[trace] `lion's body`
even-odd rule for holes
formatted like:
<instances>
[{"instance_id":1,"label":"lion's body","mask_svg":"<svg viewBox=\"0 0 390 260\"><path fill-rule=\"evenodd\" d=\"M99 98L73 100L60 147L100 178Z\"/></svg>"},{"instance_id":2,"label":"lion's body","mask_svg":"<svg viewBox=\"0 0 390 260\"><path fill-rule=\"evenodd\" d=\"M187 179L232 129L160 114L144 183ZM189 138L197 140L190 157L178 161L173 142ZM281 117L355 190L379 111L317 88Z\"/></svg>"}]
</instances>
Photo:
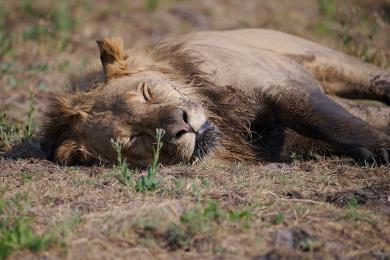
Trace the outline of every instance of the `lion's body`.
<instances>
[{"instance_id":1,"label":"lion's body","mask_svg":"<svg viewBox=\"0 0 390 260\"><path fill-rule=\"evenodd\" d=\"M390 78L389 73L351 57L306 40L275 31L252 29L220 32L199 32L165 39L165 43L130 50L124 55L119 44L108 42L99 42L104 71L100 69L82 78L74 84L69 110L77 107L80 111L76 112L79 124L90 125L85 118L97 118L96 107L102 112L110 111L110 116L115 112L115 119L125 115L124 109L133 111L134 107L114 105L115 102L131 102L115 100L113 93L127 90L125 82L115 89L104 86L121 78L129 80L150 74L162 78L157 82L170 82L172 90L167 87L160 91L173 92L167 96L179 95L181 100L190 100L194 112L190 112L191 122L184 118L185 123L200 128L203 112L196 106L201 105L205 114L222 132L221 146L216 149L215 156L227 159L242 160L287 160L293 152L308 154L312 152L346 154L358 160L372 160L389 163L390 137L374 127L387 128L390 122L390 108L371 108L354 105L339 98L331 98L326 95L337 95L342 97L375 99L390 104ZM110 160L113 155L105 156L103 151L110 148L101 149L89 138L82 137L85 133L78 132L81 126L67 132L73 143L70 149L87 149ZM55 113L59 109L58 101L49 114L49 122L46 126L47 139L55 140L54 150L58 151L65 139L55 123L63 113ZM99 123L110 125L110 137L126 132L122 123L113 124L107 120ZM110 107L97 97L101 95L112 96ZM151 112L142 116L145 122L155 117ZM161 119L153 127L166 125ZM183 107L186 101L180 101L175 107ZM142 115L137 115L137 125ZM353 111L354 116L346 110Z\"/></svg>"},{"instance_id":2,"label":"lion's body","mask_svg":"<svg viewBox=\"0 0 390 260\"><path fill-rule=\"evenodd\" d=\"M317 84L313 84L309 78L314 77L321 82L322 87L326 89L327 93L338 94L343 94L345 84L356 85L351 87L359 87L370 84L374 77L379 75L383 72L376 67L362 62L352 57L304 39L284 33L276 31L260 29L247 29L245 30L240 30L216 32L199 32L186 35L176 40L180 41L185 40L191 47L189 48L198 50L203 53L217 52L220 57L224 55L224 52L235 52L235 54L225 54L225 58L211 59L221 63L214 65L217 67L223 67L230 69L227 65L233 65L234 69L238 66L242 68L243 62L253 68L256 67L255 72L263 79L264 83L268 82L272 85L283 83L287 80L296 80L311 86L312 88L321 87ZM235 56L233 60L226 59L226 55ZM228 75L224 74L221 78L228 79ZM302 66L297 66L298 63L308 70L302 70ZM247 88L241 84L238 84L241 88ZM213 48L220 49L217 51L212 51ZM348 98L350 93L344 93ZM309 77L308 72L312 73Z\"/></svg>"}]
</instances>

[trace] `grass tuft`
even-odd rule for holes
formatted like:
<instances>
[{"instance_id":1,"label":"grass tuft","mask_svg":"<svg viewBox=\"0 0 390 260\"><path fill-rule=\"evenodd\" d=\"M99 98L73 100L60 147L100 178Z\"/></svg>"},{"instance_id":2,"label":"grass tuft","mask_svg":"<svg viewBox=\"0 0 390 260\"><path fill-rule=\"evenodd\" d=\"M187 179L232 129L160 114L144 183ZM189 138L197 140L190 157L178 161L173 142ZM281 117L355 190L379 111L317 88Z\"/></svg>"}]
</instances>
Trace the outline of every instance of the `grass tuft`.
<instances>
[{"instance_id":1,"label":"grass tuft","mask_svg":"<svg viewBox=\"0 0 390 260\"><path fill-rule=\"evenodd\" d=\"M23 144L24 143L27 143L31 138L34 132L33 125L33 115L35 111L35 107L34 102L35 96L33 92L31 91L30 90L29 101L29 109L27 113L27 124L26 124L22 139Z\"/></svg>"},{"instance_id":2,"label":"grass tuft","mask_svg":"<svg viewBox=\"0 0 390 260\"><path fill-rule=\"evenodd\" d=\"M336 6L333 0L317 0L318 7L321 14L323 14L326 18L331 19L333 18L336 12Z\"/></svg>"},{"instance_id":3,"label":"grass tuft","mask_svg":"<svg viewBox=\"0 0 390 260\"><path fill-rule=\"evenodd\" d=\"M6 114L2 114L1 116L0 114L0 150L6 150L10 149L12 145L19 137L18 138L19 133L19 129L14 125L9 122L6 117Z\"/></svg>"},{"instance_id":4,"label":"grass tuft","mask_svg":"<svg viewBox=\"0 0 390 260\"><path fill-rule=\"evenodd\" d=\"M26 198L18 193L10 199L5 199L3 194L1 194L0 201L0 259L4 259L9 256L13 252L18 250L27 249L34 251L39 251L47 247L52 241L51 236L46 234L40 235L36 234L31 227L31 217L28 216L26 208L23 202Z\"/></svg>"},{"instance_id":5,"label":"grass tuft","mask_svg":"<svg viewBox=\"0 0 390 260\"><path fill-rule=\"evenodd\" d=\"M285 218L284 214L280 212L279 212L273 217L272 222L272 224L277 225L282 224L284 222Z\"/></svg>"},{"instance_id":6,"label":"grass tuft","mask_svg":"<svg viewBox=\"0 0 390 260\"><path fill-rule=\"evenodd\" d=\"M135 184L134 183L133 175L130 171L123 155L123 145L121 141L117 139L116 141L115 141L111 139L111 142L113 147L117 154L117 167L120 173L118 177L117 177L120 182L121 183L126 186L129 187L133 188Z\"/></svg>"},{"instance_id":7,"label":"grass tuft","mask_svg":"<svg viewBox=\"0 0 390 260\"><path fill-rule=\"evenodd\" d=\"M6 150L10 149L15 142L20 138L19 132L19 128L9 122L6 117L6 113L2 115L0 115L0 150ZM27 113L27 121L23 131L22 142L25 143L29 142L34 133L33 120L33 116L35 112L36 108L34 103L35 97L34 93L30 90L29 101L29 109Z\"/></svg>"},{"instance_id":8,"label":"grass tuft","mask_svg":"<svg viewBox=\"0 0 390 260\"><path fill-rule=\"evenodd\" d=\"M224 212L221 211L217 202L210 199L205 206L198 204L186 211L181 214L180 219L180 224L173 224L169 226L166 232L167 240L167 246L173 249L187 247L194 243L195 239L203 237L207 237L214 229L218 221L222 220L224 216Z\"/></svg>"},{"instance_id":9,"label":"grass tuft","mask_svg":"<svg viewBox=\"0 0 390 260\"><path fill-rule=\"evenodd\" d=\"M145 9L150 12L152 12L158 9L160 2L159 4L159 0L146 0L145 3Z\"/></svg>"},{"instance_id":10,"label":"grass tuft","mask_svg":"<svg viewBox=\"0 0 390 260\"><path fill-rule=\"evenodd\" d=\"M250 220L253 215L253 208L243 209L237 209L227 210L221 209L219 203L214 200L209 200L204 204L198 203L193 207L184 212L180 216L180 223L178 224L174 223L169 226L166 231L166 236L167 246L172 249L185 248L191 247L193 245L199 240L213 236L218 228L219 228L224 224L232 224L236 227L242 227L246 229L250 227Z\"/></svg>"},{"instance_id":11,"label":"grass tuft","mask_svg":"<svg viewBox=\"0 0 390 260\"><path fill-rule=\"evenodd\" d=\"M140 180L138 181L137 182L136 187L136 191L143 192L148 191L152 191L157 189L159 184L156 175L158 171L159 167L159 162L158 164L161 149L163 145L162 140L163 135L164 137L165 131L162 129L156 129L156 147L153 148L154 156L152 163L149 167L146 176L142 176Z\"/></svg>"},{"instance_id":12,"label":"grass tuft","mask_svg":"<svg viewBox=\"0 0 390 260\"><path fill-rule=\"evenodd\" d=\"M4 32L0 31L0 57L1 57L9 52L10 52L11 48L11 42L9 38Z\"/></svg>"},{"instance_id":13,"label":"grass tuft","mask_svg":"<svg viewBox=\"0 0 390 260\"><path fill-rule=\"evenodd\" d=\"M161 150L163 146L162 138L166 132L162 129L156 129L156 147L153 148L154 157L152 163L149 167L147 171L147 175L141 177L139 180L135 181L132 172L130 171L123 155L123 143L119 140L111 140L112 145L117 154L117 167L120 173L118 180L124 185L128 187L133 188L138 192L143 192L152 191L157 189L159 185L158 179L156 177L159 167L159 159Z\"/></svg>"}]
</instances>

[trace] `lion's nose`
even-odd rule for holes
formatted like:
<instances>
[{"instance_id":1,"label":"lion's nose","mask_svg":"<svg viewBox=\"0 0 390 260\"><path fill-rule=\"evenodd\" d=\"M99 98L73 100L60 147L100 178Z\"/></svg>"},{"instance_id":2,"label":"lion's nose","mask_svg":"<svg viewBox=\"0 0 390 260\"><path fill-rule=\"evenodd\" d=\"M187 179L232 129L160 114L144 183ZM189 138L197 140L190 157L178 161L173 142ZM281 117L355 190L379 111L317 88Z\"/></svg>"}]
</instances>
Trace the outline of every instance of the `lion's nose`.
<instances>
[{"instance_id":1,"label":"lion's nose","mask_svg":"<svg viewBox=\"0 0 390 260\"><path fill-rule=\"evenodd\" d=\"M189 114L186 110L182 109L178 109L175 116L177 121L176 122L177 124L174 131L175 132L174 136L176 137L174 138L179 138L186 133L190 132L194 132L194 131L189 122Z\"/></svg>"},{"instance_id":2,"label":"lion's nose","mask_svg":"<svg viewBox=\"0 0 390 260\"><path fill-rule=\"evenodd\" d=\"M184 106L178 107L168 113L161 116L162 120L161 127L165 129L166 133L165 137L166 141L169 141L181 138L181 137L187 133L194 133L198 132L201 127L207 120L205 113L199 107L192 104L193 103L189 103Z\"/></svg>"}]
</instances>

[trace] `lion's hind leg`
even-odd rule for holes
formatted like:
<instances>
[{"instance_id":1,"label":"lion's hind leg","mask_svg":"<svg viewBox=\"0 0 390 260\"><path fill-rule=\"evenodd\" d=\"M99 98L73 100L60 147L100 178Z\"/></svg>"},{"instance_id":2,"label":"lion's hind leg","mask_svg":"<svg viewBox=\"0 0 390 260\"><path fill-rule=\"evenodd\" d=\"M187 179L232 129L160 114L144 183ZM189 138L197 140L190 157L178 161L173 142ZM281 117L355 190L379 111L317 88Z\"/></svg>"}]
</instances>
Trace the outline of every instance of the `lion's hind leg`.
<instances>
[{"instance_id":1,"label":"lion's hind leg","mask_svg":"<svg viewBox=\"0 0 390 260\"><path fill-rule=\"evenodd\" d=\"M246 46L254 47L269 50L290 58L296 62L301 64L307 69L312 72L328 94L354 99L372 99L380 101L390 105L390 71L383 70L371 64L366 63L354 57L307 40L281 32L258 29L248 29L243 30L223 32L228 39Z\"/></svg>"},{"instance_id":2,"label":"lion's hind leg","mask_svg":"<svg viewBox=\"0 0 390 260\"><path fill-rule=\"evenodd\" d=\"M298 59L300 56L295 57L295 60L300 62L306 68L310 70L321 84L327 94L333 95L345 98L354 99L368 99L380 101L390 106L390 72L381 69L371 64L366 63L355 58L333 50L330 50L326 53L313 51L312 59Z\"/></svg>"}]
</instances>

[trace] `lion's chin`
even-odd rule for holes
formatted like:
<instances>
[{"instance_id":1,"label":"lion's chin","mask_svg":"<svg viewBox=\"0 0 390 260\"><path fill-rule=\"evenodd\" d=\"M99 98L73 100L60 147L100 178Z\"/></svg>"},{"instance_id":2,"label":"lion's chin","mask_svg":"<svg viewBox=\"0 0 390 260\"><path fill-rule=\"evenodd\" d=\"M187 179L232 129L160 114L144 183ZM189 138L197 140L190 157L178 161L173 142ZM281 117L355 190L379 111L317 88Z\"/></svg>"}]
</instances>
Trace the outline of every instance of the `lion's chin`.
<instances>
[{"instance_id":1,"label":"lion's chin","mask_svg":"<svg viewBox=\"0 0 390 260\"><path fill-rule=\"evenodd\" d=\"M163 163L167 164L186 163L193 163L202 160L210 154L217 148L219 144L219 140L221 136L221 132L212 123L206 122L197 133L192 132L186 133L178 140L173 143L169 143L165 146L165 150L162 155Z\"/></svg>"},{"instance_id":2,"label":"lion's chin","mask_svg":"<svg viewBox=\"0 0 390 260\"><path fill-rule=\"evenodd\" d=\"M209 122L206 122L202 127L200 131L196 134L195 146L191 157L190 160L192 162L198 161L203 159L207 156L214 151L219 144L219 140L221 136L221 133L219 129Z\"/></svg>"}]
</instances>

